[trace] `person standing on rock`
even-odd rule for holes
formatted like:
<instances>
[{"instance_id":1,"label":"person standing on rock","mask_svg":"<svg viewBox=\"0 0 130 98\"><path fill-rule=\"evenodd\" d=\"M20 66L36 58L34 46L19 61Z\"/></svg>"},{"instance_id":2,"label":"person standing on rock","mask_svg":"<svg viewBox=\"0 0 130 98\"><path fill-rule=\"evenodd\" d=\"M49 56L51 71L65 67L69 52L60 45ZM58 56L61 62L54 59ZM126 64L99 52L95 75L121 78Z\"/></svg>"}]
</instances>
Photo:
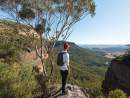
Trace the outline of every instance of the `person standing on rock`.
<instances>
[{"instance_id":1,"label":"person standing on rock","mask_svg":"<svg viewBox=\"0 0 130 98\"><path fill-rule=\"evenodd\" d=\"M57 63L60 67L60 69L62 80L62 94L66 94L65 87L66 87L66 83L68 74L69 69L70 71L69 66L69 55L68 50L70 46L66 41L64 44L64 50L58 54Z\"/></svg>"}]
</instances>

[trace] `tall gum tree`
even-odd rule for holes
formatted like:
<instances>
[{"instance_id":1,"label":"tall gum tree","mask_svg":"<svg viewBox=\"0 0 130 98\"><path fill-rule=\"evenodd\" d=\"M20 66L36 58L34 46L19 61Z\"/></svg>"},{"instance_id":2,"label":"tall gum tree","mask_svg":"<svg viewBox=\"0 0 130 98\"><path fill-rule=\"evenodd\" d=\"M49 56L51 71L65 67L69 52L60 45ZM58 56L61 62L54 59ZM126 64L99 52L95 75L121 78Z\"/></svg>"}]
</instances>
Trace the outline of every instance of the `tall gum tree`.
<instances>
[{"instance_id":1,"label":"tall gum tree","mask_svg":"<svg viewBox=\"0 0 130 98\"><path fill-rule=\"evenodd\" d=\"M40 74L40 76L44 77L44 79L48 81L53 74L54 64L54 59L53 50L55 45L58 40L65 40L68 38L72 31L72 27L79 21L88 15L94 16L95 14L95 4L94 0L0 0L0 9L9 14L13 20L14 21L15 21L19 24L23 24L27 26L27 28L33 30L38 34L38 38L40 42L40 49L37 48L37 44L39 43L35 43L36 51L36 53L40 59L43 70ZM49 61L50 69L51 70L47 71L47 66L45 62L48 60ZM28 36L30 32L26 32L21 26L19 29L24 31ZM46 55L47 53L47 57Z\"/></svg>"}]
</instances>

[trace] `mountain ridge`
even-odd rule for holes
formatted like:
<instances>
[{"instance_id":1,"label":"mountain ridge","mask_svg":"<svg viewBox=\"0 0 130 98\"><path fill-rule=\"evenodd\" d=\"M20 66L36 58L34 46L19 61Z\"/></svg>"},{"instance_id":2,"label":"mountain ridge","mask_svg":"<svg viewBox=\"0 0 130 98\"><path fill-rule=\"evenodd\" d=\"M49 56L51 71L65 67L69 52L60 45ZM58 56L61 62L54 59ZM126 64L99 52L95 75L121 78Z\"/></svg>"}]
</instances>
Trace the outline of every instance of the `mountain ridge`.
<instances>
[{"instance_id":1,"label":"mountain ridge","mask_svg":"<svg viewBox=\"0 0 130 98\"><path fill-rule=\"evenodd\" d=\"M67 42L70 44L70 48L68 52L70 53L70 57L72 61L73 60L80 64L87 65L96 65L100 66L105 64L106 61L108 61L108 59L104 57L104 54L99 52L92 51L91 49L86 49L79 46L73 42ZM58 51L64 50L63 49L63 43L65 42L61 41L58 41L60 42L57 42L55 46Z\"/></svg>"}]
</instances>

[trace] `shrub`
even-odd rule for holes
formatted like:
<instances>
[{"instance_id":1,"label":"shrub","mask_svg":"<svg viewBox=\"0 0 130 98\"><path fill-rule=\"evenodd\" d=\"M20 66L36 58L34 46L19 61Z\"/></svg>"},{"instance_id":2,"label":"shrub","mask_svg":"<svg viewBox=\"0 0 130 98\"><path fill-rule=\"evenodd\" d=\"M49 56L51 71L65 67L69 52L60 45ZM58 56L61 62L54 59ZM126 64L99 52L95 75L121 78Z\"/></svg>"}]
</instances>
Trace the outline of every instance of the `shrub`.
<instances>
[{"instance_id":1,"label":"shrub","mask_svg":"<svg viewBox=\"0 0 130 98\"><path fill-rule=\"evenodd\" d=\"M97 96L99 97L95 97L98 98L105 98L102 96Z\"/></svg>"},{"instance_id":2,"label":"shrub","mask_svg":"<svg viewBox=\"0 0 130 98\"><path fill-rule=\"evenodd\" d=\"M93 88L93 89L90 89L90 92L89 93L90 93L90 96L91 98L96 98L97 96L101 96L102 95L101 88ZM100 98L100 97L99 97ZM102 98L102 97L101 98Z\"/></svg>"},{"instance_id":3,"label":"shrub","mask_svg":"<svg viewBox=\"0 0 130 98\"><path fill-rule=\"evenodd\" d=\"M116 90L110 92L108 98L127 98L126 94L121 90L120 89L116 89Z\"/></svg>"},{"instance_id":4,"label":"shrub","mask_svg":"<svg viewBox=\"0 0 130 98\"><path fill-rule=\"evenodd\" d=\"M28 64L22 65L21 65L17 63L11 64L13 65L9 65L1 63L0 64L0 98L34 98L33 93L33 92L38 86L34 76L33 75L31 66L27 65Z\"/></svg>"}]
</instances>

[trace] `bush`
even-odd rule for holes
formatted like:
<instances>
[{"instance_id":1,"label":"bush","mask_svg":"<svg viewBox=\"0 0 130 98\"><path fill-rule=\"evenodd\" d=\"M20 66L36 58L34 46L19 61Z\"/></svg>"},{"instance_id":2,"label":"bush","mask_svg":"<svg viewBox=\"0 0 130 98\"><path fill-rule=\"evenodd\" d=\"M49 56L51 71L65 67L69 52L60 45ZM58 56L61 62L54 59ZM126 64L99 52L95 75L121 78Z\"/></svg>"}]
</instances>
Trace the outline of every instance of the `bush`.
<instances>
[{"instance_id":1,"label":"bush","mask_svg":"<svg viewBox=\"0 0 130 98\"><path fill-rule=\"evenodd\" d=\"M94 88L90 90L89 94L90 93L90 98L96 98L97 97L97 98L100 98L100 97L97 97L97 96L101 96L102 95L101 88ZM102 97L101 98L102 98Z\"/></svg>"},{"instance_id":2,"label":"bush","mask_svg":"<svg viewBox=\"0 0 130 98\"><path fill-rule=\"evenodd\" d=\"M98 98L105 98L102 96L97 96L99 97L95 97Z\"/></svg>"},{"instance_id":3,"label":"bush","mask_svg":"<svg viewBox=\"0 0 130 98\"><path fill-rule=\"evenodd\" d=\"M17 63L11 64L13 65L9 65L2 63L0 63L0 98L34 98L33 92L36 88L37 86L38 88L38 85L32 72L32 66L26 65L28 64L22 65L21 63L21 65Z\"/></svg>"},{"instance_id":4,"label":"bush","mask_svg":"<svg viewBox=\"0 0 130 98\"><path fill-rule=\"evenodd\" d=\"M121 90L117 89L115 90L110 92L108 98L127 98L126 94Z\"/></svg>"}]
</instances>

